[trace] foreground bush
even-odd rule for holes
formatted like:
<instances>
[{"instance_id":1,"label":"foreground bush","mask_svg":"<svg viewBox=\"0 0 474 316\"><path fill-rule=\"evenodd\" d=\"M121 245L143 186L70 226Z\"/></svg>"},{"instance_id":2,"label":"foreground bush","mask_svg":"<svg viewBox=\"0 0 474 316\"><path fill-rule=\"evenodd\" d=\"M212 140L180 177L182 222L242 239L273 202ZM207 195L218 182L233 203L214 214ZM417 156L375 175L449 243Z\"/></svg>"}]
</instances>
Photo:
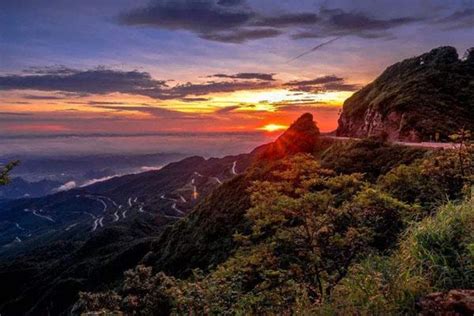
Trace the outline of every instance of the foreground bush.
<instances>
[{"instance_id":1,"label":"foreground bush","mask_svg":"<svg viewBox=\"0 0 474 316\"><path fill-rule=\"evenodd\" d=\"M456 288L474 288L474 207L472 199L457 205L450 203L442 207L435 216L425 219L408 230L399 248L393 255L388 257L370 256L362 262L351 267L347 277L335 289L331 301L313 311L322 314L368 314L372 315L391 314L418 314L417 303L421 297L431 292L444 291Z\"/></svg>"}]
</instances>

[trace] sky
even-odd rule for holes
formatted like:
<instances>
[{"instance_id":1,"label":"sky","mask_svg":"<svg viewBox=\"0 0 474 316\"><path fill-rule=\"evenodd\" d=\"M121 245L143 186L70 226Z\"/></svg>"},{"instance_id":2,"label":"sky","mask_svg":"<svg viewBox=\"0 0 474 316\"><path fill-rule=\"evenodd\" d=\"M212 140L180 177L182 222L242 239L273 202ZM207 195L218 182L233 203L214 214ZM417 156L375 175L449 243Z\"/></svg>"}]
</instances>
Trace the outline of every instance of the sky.
<instances>
[{"instance_id":1,"label":"sky","mask_svg":"<svg viewBox=\"0 0 474 316\"><path fill-rule=\"evenodd\" d=\"M110 135L171 132L273 132L283 129L304 112L312 112L321 131L335 130L342 103L357 90L377 77L386 67L400 60L418 55L440 46L455 46L460 56L474 44L474 0L402 0L396 1L366 0L356 1L274 0L16 0L0 2L0 134L4 136L73 135L91 134Z\"/></svg>"}]
</instances>

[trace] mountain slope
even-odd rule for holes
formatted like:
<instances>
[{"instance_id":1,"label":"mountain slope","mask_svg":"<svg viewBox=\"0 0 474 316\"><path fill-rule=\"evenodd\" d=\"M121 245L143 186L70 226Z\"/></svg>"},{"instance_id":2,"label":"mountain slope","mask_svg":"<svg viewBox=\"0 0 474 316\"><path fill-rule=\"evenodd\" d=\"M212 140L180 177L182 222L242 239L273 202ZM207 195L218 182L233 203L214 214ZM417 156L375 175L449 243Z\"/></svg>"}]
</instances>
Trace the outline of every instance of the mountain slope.
<instances>
[{"instance_id":1,"label":"mountain slope","mask_svg":"<svg viewBox=\"0 0 474 316\"><path fill-rule=\"evenodd\" d=\"M243 155L206 159L199 157L192 157L168 165L160 170L114 178L83 188L60 193L41 198L12 201L2 205L0 213L0 276L3 285L0 290L0 313L5 314L27 314L34 315L51 313L55 315L65 313L76 299L79 290L104 288L122 276L124 271L136 265L151 249L151 243L165 227L183 217L203 198L213 190L245 170L251 161L252 155Z\"/></svg>"},{"instance_id":2,"label":"mountain slope","mask_svg":"<svg viewBox=\"0 0 474 316\"><path fill-rule=\"evenodd\" d=\"M4 186L0 187L0 199L17 199L25 197L37 197L46 195L51 193L55 189L62 185L61 182L45 179L36 182L32 182L26 181L20 177L16 177L11 180L8 186Z\"/></svg>"},{"instance_id":3,"label":"mountain slope","mask_svg":"<svg viewBox=\"0 0 474 316\"><path fill-rule=\"evenodd\" d=\"M462 127L474 129L474 54L471 50L465 60L460 60L454 47L440 47L422 55L399 62L389 67L374 81L363 88L345 101L336 132L337 136L360 137L386 134L392 140L417 141L435 139L437 132L442 140Z\"/></svg>"},{"instance_id":4,"label":"mountain slope","mask_svg":"<svg viewBox=\"0 0 474 316\"><path fill-rule=\"evenodd\" d=\"M205 270L222 262L228 257L235 245L233 238L233 234L238 231L244 231L247 225L244 215L246 211L250 206L250 193L248 189L254 180L263 180L270 175L269 172L278 159L299 153L314 153L320 143L319 130L315 123L311 114L306 113L294 122L275 142L258 147L251 154L256 157L247 172L235 178L214 190L207 198L200 202L194 210L184 219L166 229L159 239L153 242L152 252L144 258L143 263L154 266L157 271L163 271L180 276L188 275L192 269L199 268Z\"/></svg>"}]
</instances>

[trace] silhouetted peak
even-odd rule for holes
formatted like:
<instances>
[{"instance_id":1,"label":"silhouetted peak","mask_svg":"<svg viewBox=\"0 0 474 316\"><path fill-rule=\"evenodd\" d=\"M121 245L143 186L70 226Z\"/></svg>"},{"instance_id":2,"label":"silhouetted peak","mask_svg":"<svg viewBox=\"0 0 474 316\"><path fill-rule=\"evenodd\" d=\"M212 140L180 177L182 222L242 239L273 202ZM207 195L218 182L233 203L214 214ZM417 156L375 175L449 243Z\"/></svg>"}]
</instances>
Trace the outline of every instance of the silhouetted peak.
<instances>
[{"instance_id":1,"label":"silhouetted peak","mask_svg":"<svg viewBox=\"0 0 474 316\"><path fill-rule=\"evenodd\" d=\"M309 113L305 113L296 120L276 141L262 148L261 158L278 159L288 155L292 155L297 153L304 152L310 153L313 151L320 133L318 128L313 120L313 116Z\"/></svg>"}]
</instances>

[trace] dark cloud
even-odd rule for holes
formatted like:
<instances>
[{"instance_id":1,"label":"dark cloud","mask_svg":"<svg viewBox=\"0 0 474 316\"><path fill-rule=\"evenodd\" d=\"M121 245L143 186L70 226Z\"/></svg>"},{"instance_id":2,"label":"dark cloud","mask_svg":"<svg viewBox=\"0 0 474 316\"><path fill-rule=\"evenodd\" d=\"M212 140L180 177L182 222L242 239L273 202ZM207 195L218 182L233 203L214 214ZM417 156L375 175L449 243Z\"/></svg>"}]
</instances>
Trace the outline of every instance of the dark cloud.
<instances>
[{"instance_id":1,"label":"dark cloud","mask_svg":"<svg viewBox=\"0 0 474 316\"><path fill-rule=\"evenodd\" d=\"M293 38L297 39L304 38L324 38L330 36L343 36L352 35L367 38L378 38L391 36L386 32L392 28L424 20L423 18L413 17L402 17L385 19L372 17L360 12L347 12L342 9L333 9L321 8L319 14L319 21L312 27L304 31L294 34Z\"/></svg>"},{"instance_id":2,"label":"dark cloud","mask_svg":"<svg viewBox=\"0 0 474 316\"><path fill-rule=\"evenodd\" d=\"M56 100L63 99L63 97L57 96L52 96L34 95L22 95L22 98L33 100Z\"/></svg>"},{"instance_id":3,"label":"dark cloud","mask_svg":"<svg viewBox=\"0 0 474 316\"><path fill-rule=\"evenodd\" d=\"M31 116L32 114L33 113L17 112L0 112L0 116Z\"/></svg>"},{"instance_id":4,"label":"dark cloud","mask_svg":"<svg viewBox=\"0 0 474 316\"><path fill-rule=\"evenodd\" d=\"M350 84L346 83L332 82L334 83L329 83L322 85L323 90L326 91L355 91L361 88L361 86L357 84Z\"/></svg>"},{"instance_id":5,"label":"dark cloud","mask_svg":"<svg viewBox=\"0 0 474 316\"><path fill-rule=\"evenodd\" d=\"M466 8L466 9L453 12L453 13L445 17L435 20L434 23L441 25L444 29L451 30L455 29L472 28L474 27L474 8Z\"/></svg>"},{"instance_id":6,"label":"dark cloud","mask_svg":"<svg viewBox=\"0 0 474 316\"><path fill-rule=\"evenodd\" d=\"M261 17L257 19L254 23L254 25L258 26L273 27L277 28L294 26L311 25L317 23L319 19L318 15L313 13L295 13L293 14L284 14L276 16L271 16Z\"/></svg>"},{"instance_id":7,"label":"dark cloud","mask_svg":"<svg viewBox=\"0 0 474 316\"><path fill-rule=\"evenodd\" d=\"M31 74L46 75L48 74L53 75L68 75L79 72L78 71L78 70L67 67L63 65L57 65L53 66L44 66L40 67L36 66L30 67L24 70L23 69L23 73Z\"/></svg>"},{"instance_id":8,"label":"dark cloud","mask_svg":"<svg viewBox=\"0 0 474 316\"><path fill-rule=\"evenodd\" d=\"M23 101L12 101L14 102L9 102L7 103L13 104L24 105L31 104L31 102Z\"/></svg>"},{"instance_id":9,"label":"dark cloud","mask_svg":"<svg viewBox=\"0 0 474 316\"><path fill-rule=\"evenodd\" d=\"M322 113L326 112L327 113L336 113L340 111L342 109L338 106L328 105L324 103L320 103L316 102L312 104L283 104L283 103L278 106L279 111L290 112L297 112L312 111Z\"/></svg>"},{"instance_id":10,"label":"dark cloud","mask_svg":"<svg viewBox=\"0 0 474 316\"><path fill-rule=\"evenodd\" d=\"M253 79L265 81L272 81L276 80L272 77L276 74L270 73L238 73L236 74L231 75L223 74L215 74L208 77L212 77L223 78L238 79Z\"/></svg>"},{"instance_id":11,"label":"dark cloud","mask_svg":"<svg viewBox=\"0 0 474 316\"><path fill-rule=\"evenodd\" d=\"M241 5L245 3L245 0L218 0L217 3L218 5L225 6L236 6Z\"/></svg>"},{"instance_id":12,"label":"dark cloud","mask_svg":"<svg viewBox=\"0 0 474 316\"><path fill-rule=\"evenodd\" d=\"M152 79L150 75L145 72L112 70L101 68L91 70L77 71L66 74L55 74L51 73L40 75L10 75L0 76L0 90L25 89L29 89L45 91L55 91L68 92L81 95L86 94L104 94L118 92L137 94L142 94L139 92L153 89L160 89L166 86L165 82Z\"/></svg>"},{"instance_id":13,"label":"dark cloud","mask_svg":"<svg viewBox=\"0 0 474 316\"><path fill-rule=\"evenodd\" d=\"M218 81L216 82L210 82L199 84L188 83L176 86L168 90L168 96L175 98L181 98L188 95L193 95L197 96L201 95L205 95L213 93L229 92L233 92L241 90L247 90L262 89L267 88L272 86L272 84L268 82L252 81Z\"/></svg>"},{"instance_id":14,"label":"dark cloud","mask_svg":"<svg viewBox=\"0 0 474 316\"><path fill-rule=\"evenodd\" d=\"M206 33L230 29L244 25L254 16L253 12L243 8L236 9L234 5L228 5L233 1L222 1L220 6L215 1L209 0L154 0L149 6L131 11L120 16L120 21L127 25L135 25L159 27L169 29L177 29L186 30L198 33L202 35Z\"/></svg>"},{"instance_id":15,"label":"dark cloud","mask_svg":"<svg viewBox=\"0 0 474 316\"><path fill-rule=\"evenodd\" d=\"M216 114L226 114L234 111L241 108L241 106L237 105L233 105L235 106L230 106L224 107L219 109L214 112Z\"/></svg>"},{"instance_id":16,"label":"dark cloud","mask_svg":"<svg viewBox=\"0 0 474 316\"><path fill-rule=\"evenodd\" d=\"M98 108L110 110L113 110L117 112L139 112L151 115L151 116L159 118L173 119L177 119L184 120L182 119L193 120L199 120L203 116L195 113L186 113L167 109L158 107L150 106L142 105L144 106L126 106L100 105L95 107Z\"/></svg>"},{"instance_id":17,"label":"dark cloud","mask_svg":"<svg viewBox=\"0 0 474 316\"><path fill-rule=\"evenodd\" d=\"M134 71L122 71L99 68L92 70L76 71L66 75L62 74L26 75L10 75L0 76L0 90L31 90L60 92L63 94L72 93L73 96L79 96L95 94L122 93L146 96L161 100L180 99L186 102L199 101L206 101L208 98L196 97L213 93L265 88L270 86L269 80L251 81L236 80L230 81L212 81L204 83L191 83L181 84L169 87L164 80L156 80L151 77L149 73ZM29 96L30 98L49 99L57 97ZM241 74L242 79L251 75ZM253 77L258 76L258 74L253 74Z\"/></svg>"},{"instance_id":18,"label":"dark cloud","mask_svg":"<svg viewBox=\"0 0 474 316\"><path fill-rule=\"evenodd\" d=\"M282 86L273 77L273 73L257 73L217 74L210 76L225 80L219 80L196 83L191 82L169 86L166 81L153 79L149 73L145 72L113 70L101 68L91 70L75 71L69 74L19 75L10 75L0 76L0 90L34 90L60 93L60 96L25 95L24 98L35 99L61 99L71 95L75 97L86 95L103 95L111 93L120 93L144 96L159 100L180 100L186 102L206 101L210 99L205 96L217 93L228 93L237 91L265 89ZM329 75L309 80L293 81L282 84L297 92L352 91L358 89L357 85L346 83L343 78L333 75ZM122 102L94 101L79 102L67 101L72 104L97 105L122 105ZM147 106L149 104L133 104Z\"/></svg>"},{"instance_id":19,"label":"dark cloud","mask_svg":"<svg viewBox=\"0 0 474 316\"><path fill-rule=\"evenodd\" d=\"M180 99L181 101L188 102L198 102L209 101L210 99L211 98L199 97L184 97Z\"/></svg>"},{"instance_id":20,"label":"dark cloud","mask_svg":"<svg viewBox=\"0 0 474 316\"><path fill-rule=\"evenodd\" d=\"M97 105L121 105L125 103L123 102L105 101L90 101L86 103L79 103L80 104ZM73 103L73 104L77 104L78 103ZM70 103L69 101L68 103Z\"/></svg>"},{"instance_id":21,"label":"dark cloud","mask_svg":"<svg viewBox=\"0 0 474 316\"><path fill-rule=\"evenodd\" d=\"M222 32L203 34L201 37L209 40L222 42L233 43L241 43L252 40L275 37L284 33L279 30L272 28L244 28L242 29L238 29Z\"/></svg>"},{"instance_id":22,"label":"dark cloud","mask_svg":"<svg viewBox=\"0 0 474 316\"><path fill-rule=\"evenodd\" d=\"M298 81L291 81L287 83L284 84L287 86L292 86L311 85L324 84L344 81L344 79L340 77L333 75L327 75L310 80Z\"/></svg>"},{"instance_id":23,"label":"dark cloud","mask_svg":"<svg viewBox=\"0 0 474 316\"><path fill-rule=\"evenodd\" d=\"M292 91L300 91L313 93L317 93L329 91L354 91L360 88L360 86L355 84L346 83L344 78L339 77L334 75L328 75L309 80L295 81L291 81L284 84L284 86L290 86Z\"/></svg>"},{"instance_id":24,"label":"dark cloud","mask_svg":"<svg viewBox=\"0 0 474 316\"><path fill-rule=\"evenodd\" d=\"M391 35L387 31L392 28L422 20L418 18L406 16L394 18L381 18L373 17L361 12L347 12L342 9L330 9L323 7L317 12L302 12L278 14L262 14L254 9L243 0L154 0L147 6L124 13L118 18L122 24L134 26L145 26L161 28L171 30L184 30L192 32L204 39L223 42L240 43L250 40L273 37L277 36L285 32L299 30L292 37L296 39L352 35L367 38L389 37Z\"/></svg>"}]
</instances>

